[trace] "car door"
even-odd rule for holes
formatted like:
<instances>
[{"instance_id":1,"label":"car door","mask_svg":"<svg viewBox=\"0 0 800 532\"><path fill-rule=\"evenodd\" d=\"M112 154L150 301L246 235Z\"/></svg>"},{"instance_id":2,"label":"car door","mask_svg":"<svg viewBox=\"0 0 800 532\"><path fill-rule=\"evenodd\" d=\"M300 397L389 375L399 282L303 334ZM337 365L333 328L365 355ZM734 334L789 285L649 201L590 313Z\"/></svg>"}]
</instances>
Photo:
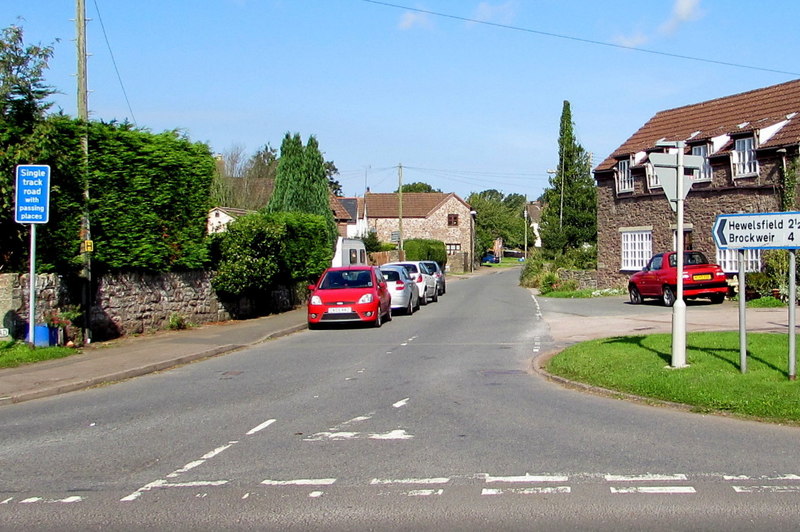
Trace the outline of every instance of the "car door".
<instances>
[{"instance_id":1,"label":"car door","mask_svg":"<svg viewBox=\"0 0 800 532\"><path fill-rule=\"evenodd\" d=\"M641 294L651 296L656 295L660 295L661 291L658 271L662 268L663 260L663 254L659 254L652 257L646 268L642 273L639 288Z\"/></svg>"},{"instance_id":2,"label":"car door","mask_svg":"<svg viewBox=\"0 0 800 532\"><path fill-rule=\"evenodd\" d=\"M391 305L391 295L385 278L379 268L373 268L373 273L375 277L375 284L379 302L379 312L384 313L388 312Z\"/></svg>"}]
</instances>

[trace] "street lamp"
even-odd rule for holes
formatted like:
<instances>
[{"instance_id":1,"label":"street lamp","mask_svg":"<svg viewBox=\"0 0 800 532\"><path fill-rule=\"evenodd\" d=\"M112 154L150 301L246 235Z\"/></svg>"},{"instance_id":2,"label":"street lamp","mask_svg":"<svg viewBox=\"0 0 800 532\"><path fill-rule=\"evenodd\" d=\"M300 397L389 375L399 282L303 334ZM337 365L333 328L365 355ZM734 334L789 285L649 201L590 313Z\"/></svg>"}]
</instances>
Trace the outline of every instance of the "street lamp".
<instances>
[{"instance_id":1,"label":"street lamp","mask_svg":"<svg viewBox=\"0 0 800 532\"><path fill-rule=\"evenodd\" d=\"M470 249L469 254L470 268L470 272L474 272L474 248L475 220L477 213L475 210L470 210Z\"/></svg>"}]
</instances>

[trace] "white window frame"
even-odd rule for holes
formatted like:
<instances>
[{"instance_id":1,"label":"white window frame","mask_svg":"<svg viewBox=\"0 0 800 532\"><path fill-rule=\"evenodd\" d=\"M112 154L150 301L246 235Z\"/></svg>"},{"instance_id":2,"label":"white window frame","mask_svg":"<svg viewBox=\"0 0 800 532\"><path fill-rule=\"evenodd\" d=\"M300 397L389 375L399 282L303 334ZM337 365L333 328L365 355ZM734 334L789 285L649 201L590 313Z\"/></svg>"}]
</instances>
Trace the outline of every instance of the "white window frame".
<instances>
[{"instance_id":1,"label":"white window frame","mask_svg":"<svg viewBox=\"0 0 800 532\"><path fill-rule=\"evenodd\" d=\"M628 230L621 228L621 271L637 271L642 269L646 265L652 255L652 228L643 229L639 228Z\"/></svg>"},{"instance_id":2,"label":"white window frame","mask_svg":"<svg viewBox=\"0 0 800 532\"><path fill-rule=\"evenodd\" d=\"M755 148L755 140L753 136L735 139L735 148L732 153L733 163L733 177L742 177L758 175L758 163Z\"/></svg>"},{"instance_id":3,"label":"white window frame","mask_svg":"<svg viewBox=\"0 0 800 532\"><path fill-rule=\"evenodd\" d=\"M693 172L692 179L696 182L707 182L712 180L712 168L708 159L709 149L709 144L701 144L699 145L692 146L692 155L704 157L704 163L702 168Z\"/></svg>"},{"instance_id":4,"label":"white window frame","mask_svg":"<svg viewBox=\"0 0 800 532\"><path fill-rule=\"evenodd\" d=\"M659 188L663 188L658 175L655 170L655 166L651 163L646 163L645 167L648 183L648 188L651 189Z\"/></svg>"},{"instance_id":5,"label":"white window frame","mask_svg":"<svg viewBox=\"0 0 800 532\"><path fill-rule=\"evenodd\" d=\"M716 248L716 261L726 273L738 273L739 269L738 258L738 254L739 250L735 249L729 249L725 250ZM758 249L748 249L743 251L745 252L745 272L757 272L761 271L761 256L762 250Z\"/></svg>"},{"instance_id":6,"label":"white window frame","mask_svg":"<svg viewBox=\"0 0 800 532\"><path fill-rule=\"evenodd\" d=\"M617 193L628 192L634 192L634 181L630 170L631 163L630 159L623 159L618 161L616 174L617 180Z\"/></svg>"}]
</instances>

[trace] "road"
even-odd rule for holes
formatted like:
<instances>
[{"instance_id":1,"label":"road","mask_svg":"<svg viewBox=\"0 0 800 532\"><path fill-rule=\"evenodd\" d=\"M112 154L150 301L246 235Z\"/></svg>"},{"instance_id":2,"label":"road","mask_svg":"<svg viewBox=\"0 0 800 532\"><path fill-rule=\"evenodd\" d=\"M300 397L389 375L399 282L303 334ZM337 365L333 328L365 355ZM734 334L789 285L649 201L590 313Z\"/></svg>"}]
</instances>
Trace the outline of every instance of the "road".
<instances>
[{"instance_id":1,"label":"road","mask_svg":"<svg viewBox=\"0 0 800 532\"><path fill-rule=\"evenodd\" d=\"M796 528L800 520L800 467L796 460L798 429L657 408L566 389L530 372L531 359L556 347L550 327L569 328L563 320L570 319L579 333L583 316L602 313L612 324L634 314L670 312L657 306L633 307L616 298L597 303L537 299L517 285L517 269L449 282L447 295L411 316L399 316L379 329L352 327L301 332L235 353L105 387L6 407L0 410L0 530L219 530L228 529L333 530L562 530L566 528L601 530L739 530Z\"/></svg>"}]
</instances>

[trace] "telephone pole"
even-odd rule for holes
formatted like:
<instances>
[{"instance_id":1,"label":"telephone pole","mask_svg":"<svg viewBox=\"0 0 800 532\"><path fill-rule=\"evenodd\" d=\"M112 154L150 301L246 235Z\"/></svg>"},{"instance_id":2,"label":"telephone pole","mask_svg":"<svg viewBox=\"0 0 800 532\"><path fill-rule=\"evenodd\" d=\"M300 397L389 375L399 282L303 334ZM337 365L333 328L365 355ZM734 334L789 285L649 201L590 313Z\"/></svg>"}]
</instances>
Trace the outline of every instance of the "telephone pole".
<instances>
[{"instance_id":1,"label":"telephone pole","mask_svg":"<svg viewBox=\"0 0 800 532\"><path fill-rule=\"evenodd\" d=\"M81 122L82 131L80 140L83 153L82 165L83 191L83 213L81 218L80 237L81 242L80 247L83 265L81 275L83 280L82 305L84 314L83 333L83 339L86 344L91 342L90 314L91 310L91 252L93 248L91 237L89 214L89 176L88 153L88 131L89 125L88 106L87 71L86 31L85 4L84 0L76 0L77 61L78 65L77 78L77 97L78 117Z\"/></svg>"},{"instance_id":2,"label":"telephone pole","mask_svg":"<svg viewBox=\"0 0 800 532\"><path fill-rule=\"evenodd\" d=\"M402 250L404 249L403 244L403 180L402 163L398 164L399 196L399 249Z\"/></svg>"}]
</instances>

